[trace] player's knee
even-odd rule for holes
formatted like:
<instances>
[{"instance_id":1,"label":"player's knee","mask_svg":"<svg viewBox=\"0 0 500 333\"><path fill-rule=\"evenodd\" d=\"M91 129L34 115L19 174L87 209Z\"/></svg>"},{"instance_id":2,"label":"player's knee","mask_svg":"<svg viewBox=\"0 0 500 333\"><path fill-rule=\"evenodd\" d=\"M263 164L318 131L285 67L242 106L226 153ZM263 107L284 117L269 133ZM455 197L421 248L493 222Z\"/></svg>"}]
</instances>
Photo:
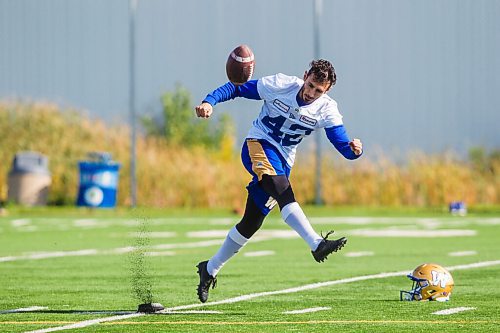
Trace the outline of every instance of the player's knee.
<instances>
[{"instance_id":1,"label":"player's knee","mask_svg":"<svg viewBox=\"0 0 500 333\"><path fill-rule=\"evenodd\" d=\"M260 182L262 188L269 194L276 198L278 196L285 192L290 186L288 179L283 175L273 175L273 176L265 174L262 178Z\"/></svg>"},{"instance_id":2,"label":"player's knee","mask_svg":"<svg viewBox=\"0 0 500 333\"><path fill-rule=\"evenodd\" d=\"M263 223L264 219L264 217L257 217L251 218L244 216L240 222L236 225L236 228L241 235L246 238L249 239L259 230Z\"/></svg>"},{"instance_id":3,"label":"player's knee","mask_svg":"<svg viewBox=\"0 0 500 333\"><path fill-rule=\"evenodd\" d=\"M277 201L280 208L281 209L288 204L296 201L294 195L291 185L289 181L286 176L282 175L271 176L269 175L264 175L259 183L260 183L262 188Z\"/></svg>"},{"instance_id":4,"label":"player's knee","mask_svg":"<svg viewBox=\"0 0 500 333\"><path fill-rule=\"evenodd\" d=\"M266 216L262 213L251 197L248 196L244 214L240 222L236 226L236 228L240 234L244 237L248 239L252 237L254 233L260 229Z\"/></svg>"}]
</instances>

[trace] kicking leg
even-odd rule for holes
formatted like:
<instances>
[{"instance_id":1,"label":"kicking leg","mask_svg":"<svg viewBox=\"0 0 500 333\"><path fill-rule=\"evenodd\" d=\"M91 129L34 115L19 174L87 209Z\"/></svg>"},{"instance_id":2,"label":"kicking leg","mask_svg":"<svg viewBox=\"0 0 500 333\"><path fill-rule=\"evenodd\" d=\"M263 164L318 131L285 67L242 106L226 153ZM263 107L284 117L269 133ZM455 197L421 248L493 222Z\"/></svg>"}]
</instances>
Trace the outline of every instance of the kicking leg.
<instances>
[{"instance_id":1,"label":"kicking leg","mask_svg":"<svg viewBox=\"0 0 500 333\"><path fill-rule=\"evenodd\" d=\"M337 251L344 246L347 240L344 237L337 240L327 240L329 233L323 238L315 232L299 204L296 202L292 188L286 176L282 175L271 176L263 174L262 179L259 183L262 188L274 198L276 199L280 208L282 217L289 226L293 229L307 242L316 261L321 262L331 253Z\"/></svg>"}]
</instances>

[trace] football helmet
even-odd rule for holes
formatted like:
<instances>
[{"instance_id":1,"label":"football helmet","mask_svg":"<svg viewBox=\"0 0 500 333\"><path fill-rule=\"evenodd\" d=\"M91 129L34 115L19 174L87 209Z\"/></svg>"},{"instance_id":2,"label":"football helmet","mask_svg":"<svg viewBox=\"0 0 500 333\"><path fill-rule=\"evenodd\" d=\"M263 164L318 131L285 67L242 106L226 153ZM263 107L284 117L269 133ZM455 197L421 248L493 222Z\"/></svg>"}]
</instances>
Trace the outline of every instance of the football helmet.
<instances>
[{"instance_id":1,"label":"football helmet","mask_svg":"<svg viewBox=\"0 0 500 333\"><path fill-rule=\"evenodd\" d=\"M412 291L400 291L400 299L407 301L448 301L454 286L454 280L448 270L437 264L429 263L425 263L415 268L412 273L406 276L413 281Z\"/></svg>"}]
</instances>

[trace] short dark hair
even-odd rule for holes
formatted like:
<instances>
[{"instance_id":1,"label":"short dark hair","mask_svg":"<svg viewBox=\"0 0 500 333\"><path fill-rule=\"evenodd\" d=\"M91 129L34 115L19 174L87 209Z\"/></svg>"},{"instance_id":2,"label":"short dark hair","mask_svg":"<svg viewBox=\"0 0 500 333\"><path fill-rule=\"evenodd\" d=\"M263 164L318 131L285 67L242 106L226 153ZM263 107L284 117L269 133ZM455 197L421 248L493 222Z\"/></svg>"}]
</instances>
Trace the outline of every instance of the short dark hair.
<instances>
[{"instance_id":1,"label":"short dark hair","mask_svg":"<svg viewBox=\"0 0 500 333\"><path fill-rule=\"evenodd\" d=\"M336 82L336 75L335 70L331 62L327 60L323 59L319 59L317 60L313 60L310 64L310 68L307 74L308 76L312 74L314 75L315 81L321 83L325 82L329 82L331 88Z\"/></svg>"}]
</instances>

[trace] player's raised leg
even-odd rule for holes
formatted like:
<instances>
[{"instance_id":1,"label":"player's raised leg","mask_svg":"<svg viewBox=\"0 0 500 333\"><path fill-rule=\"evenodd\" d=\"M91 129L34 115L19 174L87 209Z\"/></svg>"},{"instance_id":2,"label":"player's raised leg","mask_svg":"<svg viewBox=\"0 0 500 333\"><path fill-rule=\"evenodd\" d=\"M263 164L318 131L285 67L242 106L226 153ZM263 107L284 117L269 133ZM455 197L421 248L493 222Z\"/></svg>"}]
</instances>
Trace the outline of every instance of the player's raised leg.
<instances>
[{"instance_id":1,"label":"player's raised leg","mask_svg":"<svg viewBox=\"0 0 500 333\"><path fill-rule=\"evenodd\" d=\"M328 255L341 249L347 241L345 237L335 240L328 240L327 238L332 232L327 233L325 237L322 237L315 232L299 204L296 202L292 188L286 176L282 175L263 175L262 179L259 183L264 190L276 199L281 210L281 215L285 222L301 236L307 243L311 249L312 254L317 263L326 260Z\"/></svg>"}]
</instances>

